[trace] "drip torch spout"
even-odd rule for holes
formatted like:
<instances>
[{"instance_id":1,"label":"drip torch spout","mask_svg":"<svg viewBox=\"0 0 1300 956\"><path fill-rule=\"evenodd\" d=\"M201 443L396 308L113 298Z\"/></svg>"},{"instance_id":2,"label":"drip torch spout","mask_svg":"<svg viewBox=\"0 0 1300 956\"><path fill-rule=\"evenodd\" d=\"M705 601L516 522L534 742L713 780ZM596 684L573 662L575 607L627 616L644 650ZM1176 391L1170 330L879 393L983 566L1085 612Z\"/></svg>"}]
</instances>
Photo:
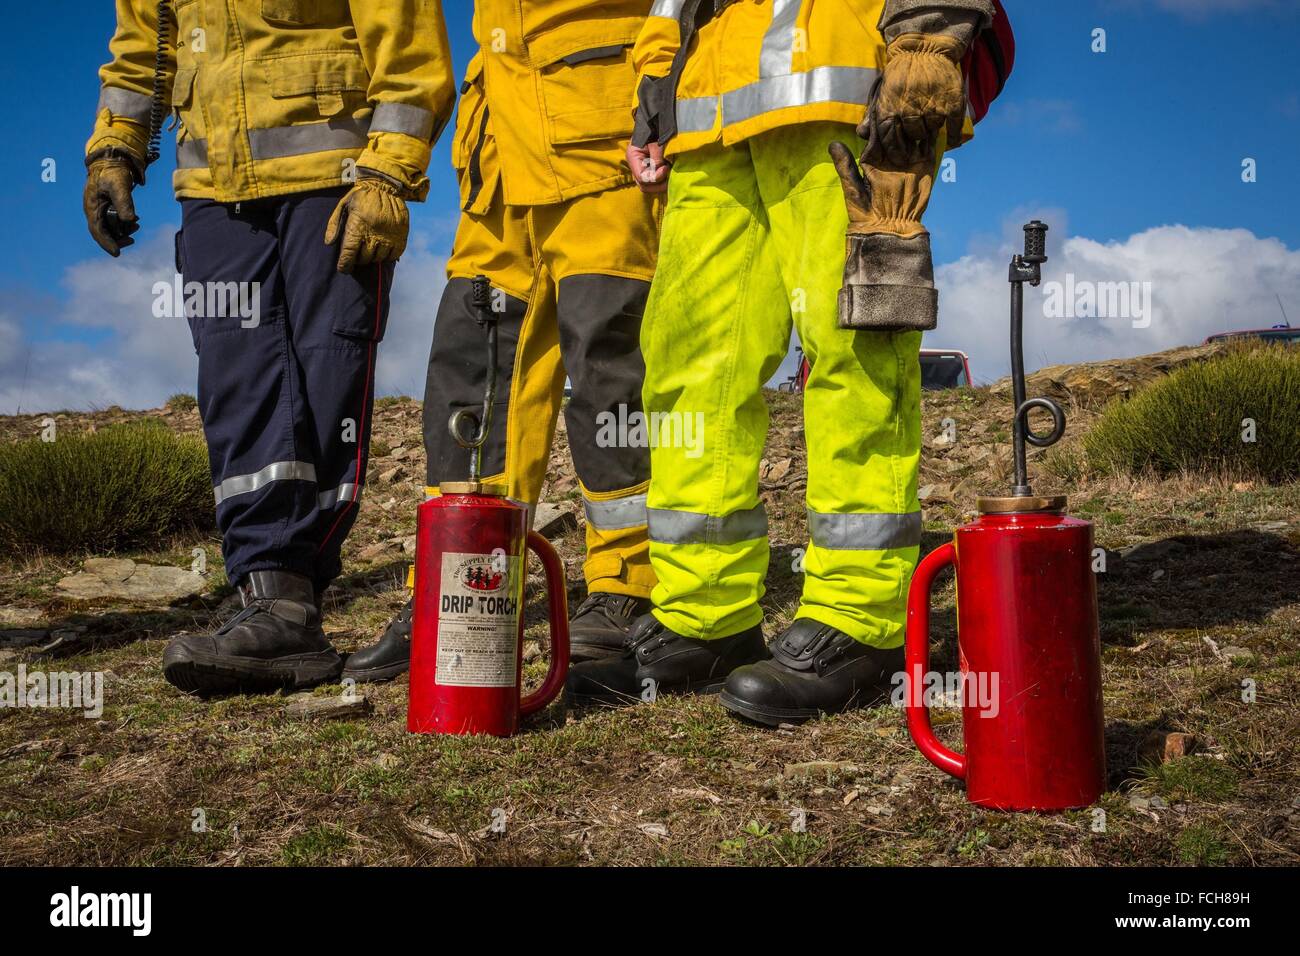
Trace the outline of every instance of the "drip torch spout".
<instances>
[{"instance_id":1,"label":"drip torch spout","mask_svg":"<svg viewBox=\"0 0 1300 956\"><path fill-rule=\"evenodd\" d=\"M1024 282L1036 287L1041 282L1041 265L1048 260L1045 252L1048 227L1045 223L1035 220L1024 226L1025 238L1024 252L1013 256L1009 272L1011 287L1010 345L1014 408L1013 431L1014 455L1014 485L1011 493L1013 497L1028 497L1034 494L1027 479L1026 442L1040 448L1050 447L1063 436L1066 423L1064 411L1054 400L1042 397L1026 399L1023 351ZM1034 408L1044 409L1052 415L1054 425L1047 434L1036 434L1029 425L1028 414Z\"/></svg>"},{"instance_id":2,"label":"drip torch spout","mask_svg":"<svg viewBox=\"0 0 1300 956\"><path fill-rule=\"evenodd\" d=\"M472 280L472 299L478 325L486 330L487 358L483 403L479 415L468 409L458 410L448 419L448 431L459 446L471 450L470 482L478 482L481 477L482 461L482 448L486 441L490 430L497 385L498 345L498 327L497 318L491 307L491 288L487 276L479 275Z\"/></svg>"}]
</instances>

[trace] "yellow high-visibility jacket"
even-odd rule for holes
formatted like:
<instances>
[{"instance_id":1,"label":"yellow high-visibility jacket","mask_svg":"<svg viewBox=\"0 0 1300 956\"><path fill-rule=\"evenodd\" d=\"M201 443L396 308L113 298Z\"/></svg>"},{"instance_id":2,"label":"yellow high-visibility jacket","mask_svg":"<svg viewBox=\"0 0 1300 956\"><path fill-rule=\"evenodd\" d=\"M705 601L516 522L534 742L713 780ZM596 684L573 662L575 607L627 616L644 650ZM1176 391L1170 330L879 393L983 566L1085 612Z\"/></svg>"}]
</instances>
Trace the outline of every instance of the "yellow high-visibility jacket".
<instances>
[{"instance_id":1,"label":"yellow high-visibility jacket","mask_svg":"<svg viewBox=\"0 0 1300 956\"><path fill-rule=\"evenodd\" d=\"M463 209L479 213L489 208L499 186L506 204L524 206L556 203L633 181L624 161L624 150L633 125L634 88L637 80L631 50L654 0L476 0L473 32L480 48L465 73L453 147L453 162L461 175Z\"/></svg>"},{"instance_id":2,"label":"yellow high-visibility jacket","mask_svg":"<svg viewBox=\"0 0 1300 956\"><path fill-rule=\"evenodd\" d=\"M667 145L666 154L670 156L713 143L731 145L762 132L797 123L827 121L857 124L862 121L875 83L886 60L886 44L879 27L886 0L731 0L698 31L683 67L675 95L677 134ZM679 19L687 0L656 0L633 52L639 79L667 77L680 44ZM969 120L963 141L970 136Z\"/></svg>"},{"instance_id":3,"label":"yellow high-visibility jacket","mask_svg":"<svg viewBox=\"0 0 1300 956\"><path fill-rule=\"evenodd\" d=\"M178 198L204 198L230 202L342 185L356 165L374 169L405 183L415 198L425 198L431 147L453 111L456 88L440 0L173 0L174 27L164 71L166 102L178 117L177 168L173 183ZM112 60L100 70L102 85L95 128L86 153L114 146L142 159L146 152L158 30L157 0L116 0L117 29L110 45Z\"/></svg>"}]
</instances>

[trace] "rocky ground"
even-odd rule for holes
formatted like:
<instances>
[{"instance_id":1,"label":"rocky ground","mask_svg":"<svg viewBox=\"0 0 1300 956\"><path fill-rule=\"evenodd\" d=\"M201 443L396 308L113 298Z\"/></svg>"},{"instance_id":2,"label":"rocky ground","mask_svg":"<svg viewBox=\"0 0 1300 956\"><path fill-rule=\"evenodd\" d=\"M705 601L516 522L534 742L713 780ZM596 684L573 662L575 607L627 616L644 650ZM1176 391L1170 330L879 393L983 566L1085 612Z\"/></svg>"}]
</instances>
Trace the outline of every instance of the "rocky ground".
<instances>
[{"instance_id":1,"label":"rocky ground","mask_svg":"<svg viewBox=\"0 0 1300 956\"><path fill-rule=\"evenodd\" d=\"M1095 522L1107 569L1099 575L1110 788L1096 811L1040 816L991 813L966 804L961 787L924 761L911 744L901 712L889 705L796 728L762 730L731 719L711 699L664 699L628 710L569 715L554 706L512 740L418 737L405 733L406 682L363 689L363 700L341 699L338 686L295 698L243 696L208 702L177 694L162 678L158 659L170 634L220 620L233 604L215 540L178 540L155 552L0 561L0 670L102 672L107 694L102 714L30 708L0 708L0 863L165 864L583 863L924 864L1294 864L1300 861L1300 587L1300 489L1187 477L1162 481L1090 478L1071 449L1105 400L1202 353L1186 350L1136 362L1043 370L1030 387L1064 399L1072 417L1066 446L1031 459L1041 489L1070 483L1072 511ZM348 573L327 595L328 629L342 650L370 642L401 602L423 472L418 402L389 398L378 403L366 502L346 553ZM1006 385L925 395L923 489L928 551L970 515L977 494L1002 489L1010 470ZM797 600L796 550L803 545L805 468L799 397L771 393L772 424L761 480L774 549L765 602L769 635L787 623ZM581 598L581 514L561 430L544 499L575 602ZM200 428L195 412L182 400L155 411L53 415L61 429L84 429L151 415L184 432ZM939 669L956 667L951 580L937 590L933 657ZM46 415L0 419L0 441L33 437ZM934 711L939 736L960 747L957 711ZM544 607L532 582L529 636L540 640ZM544 647L530 640L528 673L535 681L544 670Z\"/></svg>"}]
</instances>

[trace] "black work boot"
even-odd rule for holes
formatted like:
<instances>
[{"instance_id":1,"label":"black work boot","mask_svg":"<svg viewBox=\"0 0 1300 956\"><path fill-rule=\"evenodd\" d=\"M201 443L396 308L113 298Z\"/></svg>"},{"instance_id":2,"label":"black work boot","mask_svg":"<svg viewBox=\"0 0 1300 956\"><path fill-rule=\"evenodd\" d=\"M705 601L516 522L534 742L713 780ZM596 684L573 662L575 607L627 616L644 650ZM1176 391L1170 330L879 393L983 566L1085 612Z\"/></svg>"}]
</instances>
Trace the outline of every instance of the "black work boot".
<instances>
[{"instance_id":1,"label":"black work boot","mask_svg":"<svg viewBox=\"0 0 1300 956\"><path fill-rule=\"evenodd\" d=\"M797 619L770 647L771 659L737 669L728 678L719 699L724 707L737 714L764 725L800 724L824 714L834 714L875 704L888 694L894 675L904 670L904 648L884 650L860 643L837 629L806 618Z\"/></svg>"},{"instance_id":2,"label":"black work boot","mask_svg":"<svg viewBox=\"0 0 1300 956\"><path fill-rule=\"evenodd\" d=\"M390 680L399 676L409 669L411 649L411 627L413 603L410 599L389 623L379 641L348 656L343 671L343 678L363 682L378 682Z\"/></svg>"},{"instance_id":3,"label":"black work boot","mask_svg":"<svg viewBox=\"0 0 1300 956\"><path fill-rule=\"evenodd\" d=\"M630 630L638 617L649 612L651 605L650 599L602 592L590 593L577 608L570 619L570 663L611 658L621 655Z\"/></svg>"},{"instance_id":4,"label":"black work boot","mask_svg":"<svg viewBox=\"0 0 1300 956\"><path fill-rule=\"evenodd\" d=\"M651 701L661 694L714 693L721 688L728 674L737 667L761 659L765 653L761 628L757 625L737 634L720 639L704 640L686 637L669 630L650 613L637 619L629 633L622 652L617 658L588 661L571 668L566 685L566 700L576 706L599 703L615 705Z\"/></svg>"},{"instance_id":5,"label":"black work boot","mask_svg":"<svg viewBox=\"0 0 1300 956\"><path fill-rule=\"evenodd\" d=\"M289 572L269 570L252 572L239 590L245 607L213 634L176 636L165 649L163 659L165 678L180 690L201 695L308 688L338 678L343 662L323 632L314 588L309 578Z\"/></svg>"}]
</instances>

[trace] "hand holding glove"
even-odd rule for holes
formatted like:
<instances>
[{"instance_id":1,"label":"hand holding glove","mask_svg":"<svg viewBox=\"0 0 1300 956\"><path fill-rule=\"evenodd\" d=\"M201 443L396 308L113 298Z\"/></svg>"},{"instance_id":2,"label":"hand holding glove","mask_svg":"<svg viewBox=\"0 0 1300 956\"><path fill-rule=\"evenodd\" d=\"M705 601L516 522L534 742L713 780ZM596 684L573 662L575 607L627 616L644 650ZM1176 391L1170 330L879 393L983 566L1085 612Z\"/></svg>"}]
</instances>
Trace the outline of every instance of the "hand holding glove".
<instances>
[{"instance_id":1,"label":"hand holding glove","mask_svg":"<svg viewBox=\"0 0 1300 956\"><path fill-rule=\"evenodd\" d=\"M863 156L864 163L902 168L926 160L933 161L939 133L946 130L948 144L959 144L966 113L966 100L960 63L965 53L965 44L957 37L941 34L907 33L888 44L886 64L873 95L867 116L856 131L867 143Z\"/></svg>"},{"instance_id":2,"label":"hand holding glove","mask_svg":"<svg viewBox=\"0 0 1300 956\"><path fill-rule=\"evenodd\" d=\"M839 327L849 329L866 329L889 332L934 329L937 324L937 291L934 286L929 234L920 222L933 189L934 161L926 159L902 168L880 167L867 164L865 152L861 169L846 145L837 142L830 145L830 153L841 181L849 217L843 285L839 295Z\"/></svg>"},{"instance_id":3,"label":"hand holding glove","mask_svg":"<svg viewBox=\"0 0 1300 956\"><path fill-rule=\"evenodd\" d=\"M340 273L352 273L357 267L398 260L406 248L409 229L409 213L405 202L406 190L396 180L375 171L358 167L356 183L337 205L327 225L324 241L331 246L342 236L337 268Z\"/></svg>"},{"instance_id":4,"label":"hand holding glove","mask_svg":"<svg viewBox=\"0 0 1300 956\"><path fill-rule=\"evenodd\" d=\"M92 153L87 159L87 178L83 195L83 207L90 233L98 245L113 257L119 256L122 248L133 244L132 234L139 229L138 218L133 206L132 191L135 184L143 182L142 165L127 153L115 148L109 148Z\"/></svg>"}]
</instances>

